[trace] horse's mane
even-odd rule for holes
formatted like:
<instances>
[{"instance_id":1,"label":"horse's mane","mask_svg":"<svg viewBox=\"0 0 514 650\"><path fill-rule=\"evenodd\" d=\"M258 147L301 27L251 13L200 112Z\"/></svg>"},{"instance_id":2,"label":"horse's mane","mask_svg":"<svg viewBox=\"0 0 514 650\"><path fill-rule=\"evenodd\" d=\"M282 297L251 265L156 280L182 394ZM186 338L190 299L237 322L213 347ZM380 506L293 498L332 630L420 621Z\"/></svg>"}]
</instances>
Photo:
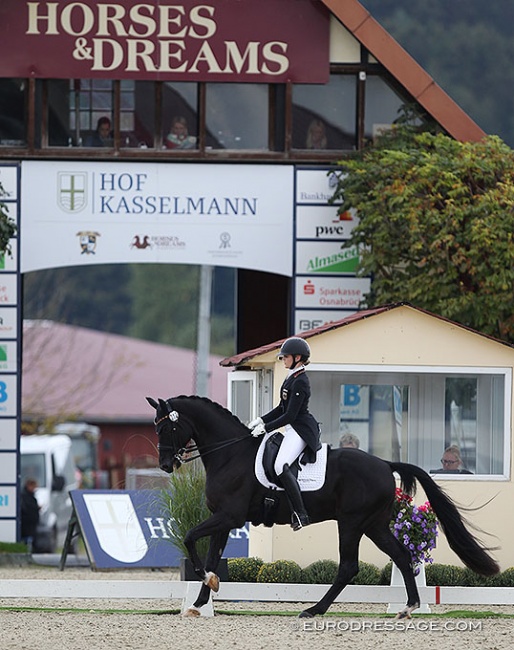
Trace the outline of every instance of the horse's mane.
<instances>
[{"instance_id":1,"label":"horse's mane","mask_svg":"<svg viewBox=\"0 0 514 650\"><path fill-rule=\"evenodd\" d=\"M180 395L175 397L170 398L169 402L170 401L183 399L201 402L211 405L221 413L225 415L229 416L239 424L247 429L248 427L234 414L228 409L217 402L214 401L207 397L195 395Z\"/></svg>"}]
</instances>

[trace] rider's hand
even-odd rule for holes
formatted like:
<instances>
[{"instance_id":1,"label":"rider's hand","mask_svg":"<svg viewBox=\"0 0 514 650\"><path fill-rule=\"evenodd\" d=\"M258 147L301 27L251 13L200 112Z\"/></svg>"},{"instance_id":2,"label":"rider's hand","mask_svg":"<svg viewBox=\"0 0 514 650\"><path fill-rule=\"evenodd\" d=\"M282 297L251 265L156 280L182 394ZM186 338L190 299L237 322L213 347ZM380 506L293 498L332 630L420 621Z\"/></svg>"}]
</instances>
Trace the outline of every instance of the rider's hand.
<instances>
[{"instance_id":1,"label":"rider's hand","mask_svg":"<svg viewBox=\"0 0 514 650\"><path fill-rule=\"evenodd\" d=\"M257 417L257 418L253 420L248 424L248 428L253 429L259 425L263 424L263 421L261 417Z\"/></svg>"},{"instance_id":2,"label":"rider's hand","mask_svg":"<svg viewBox=\"0 0 514 650\"><path fill-rule=\"evenodd\" d=\"M251 432L252 437L258 437L265 434L266 430L264 424L261 423L256 425Z\"/></svg>"}]
</instances>

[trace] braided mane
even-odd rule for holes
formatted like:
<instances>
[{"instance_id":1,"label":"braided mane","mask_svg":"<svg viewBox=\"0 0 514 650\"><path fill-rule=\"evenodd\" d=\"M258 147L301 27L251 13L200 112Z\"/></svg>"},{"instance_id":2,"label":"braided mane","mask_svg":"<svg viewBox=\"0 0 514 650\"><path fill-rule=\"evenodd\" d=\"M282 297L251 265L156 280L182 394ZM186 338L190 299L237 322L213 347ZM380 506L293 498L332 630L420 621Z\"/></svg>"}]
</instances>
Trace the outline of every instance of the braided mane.
<instances>
[{"instance_id":1,"label":"braided mane","mask_svg":"<svg viewBox=\"0 0 514 650\"><path fill-rule=\"evenodd\" d=\"M172 402L175 400L183 399L201 402L212 405L214 407L220 412L229 416L238 423L243 426L247 429L248 427L234 414L228 409L217 402L214 401L207 397L196 395L181 395L174 397L168 399Z\"/></svg>"}]
</instances>

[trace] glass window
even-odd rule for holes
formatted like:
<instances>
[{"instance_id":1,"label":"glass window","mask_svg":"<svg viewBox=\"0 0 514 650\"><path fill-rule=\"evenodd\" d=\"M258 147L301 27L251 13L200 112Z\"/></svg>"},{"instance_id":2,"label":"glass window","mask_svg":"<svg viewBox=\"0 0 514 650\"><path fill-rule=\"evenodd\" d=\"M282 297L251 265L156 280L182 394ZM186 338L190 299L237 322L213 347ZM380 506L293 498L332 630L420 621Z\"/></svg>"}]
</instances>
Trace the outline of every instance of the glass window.
<instances>
[{"instance_id":1,"label":"glass window","mask_svg":"<svg viewBox=\"0 0 514 650\"><path fill-rule=\"evenodd\" d=\"M508 476L509 459L505 457L505 442L508 438L508 417L505 410L507 382L504 374L481 372L477 373L383 372L315 372L312 364L309 374L312 386L311 408L316 417L322 421L322 439L336 448L342 435L350 433L358 437L363 450L386 459L413 463L432 473L462 476L472 474ZM441 461L448 447L457 448L456 462L451 467Z\"/></svg>"},{"instance_id":2,"label":"glass window","mask_svg":"<svg viewBox=\"0 0 514 650\"><path fill-rule=\"evenodd\" d=\"M233 149L268 150L268 136L269 130L268 121L268 86L263 84L238 84L221 83L206 85L206 147L212 149Z\"/></svg>"},{"instance_id":3,"label":"glass window","mask_svg":"<svg viewBox=\"0 0 514 650\"><path fill-rule=\"evenodd\" d=\"M121 80L120 85L120 125L121 147L154 148L155 121L155 83L151 81L141 81Z\"/></svg>"},{"instance_id":4,"label":"glass window","mask_svg":"<svg viewBox=\"0 0 514 650\"><path fill-rule=\"evenodd\" d=\"M406 100L401 98L383 79L377 76L368 76L366 80L365 101L365 118L364 123L365 139L372 141L383 129L389 129L398 117L400 109Z\"/></svg>"},{"instance_id":5,"label":"glass window","mask_svg":"<svg viewBox=\"0 0 514 650\"><path fill-rule=\"evenodd\" d=\"M27 123L26 114L26 88L27 82L23 79L0 79L0 146L7 146L14 147L26 145L26 137L25 124Z\"/></svg>"},{"instance_id":6,"label":"glass window","mask_svg":"<svg viewBox=\"0 0 514 650\"><path fill-rule=\"evenodd\" d=\"M356 111L357 77L353 75L331 75L328 83L324 85L307 85L301 84L293 86L293 138L292 145L294 149L322 150L326 149L349 150L355 149L356 143Z\"/></svg>"},{"instance_id":7,"label":"glass window","mask_svg":"<svg viewBox=\"0 0 514 650\"><path fill-rule=\"evenodd\" d=\"M194 83L173 83L167 82L163 84L162 97L163 149L196 149L198 145L198 86Z\"/></svg>"}]
</instances>

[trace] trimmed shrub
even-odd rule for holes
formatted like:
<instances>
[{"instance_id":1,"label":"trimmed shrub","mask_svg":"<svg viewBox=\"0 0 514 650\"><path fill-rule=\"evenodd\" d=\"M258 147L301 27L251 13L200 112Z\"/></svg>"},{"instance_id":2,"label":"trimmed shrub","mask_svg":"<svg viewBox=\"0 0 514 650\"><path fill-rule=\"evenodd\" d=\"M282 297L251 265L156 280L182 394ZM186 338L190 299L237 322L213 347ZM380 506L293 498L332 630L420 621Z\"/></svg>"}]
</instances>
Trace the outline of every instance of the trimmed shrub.
<instances>
[{"instance_id":1,"label":"trimmed shrub","mask_svg":"<svg viewBox=\"0 0 514 650\"><path fill-rule=\"evenodd\" d=\"M277 560L270 563L265 563L261 566L257 575L257 583L302 583L302 569L296 562L287 560Z\"/></svg>"},{"instance_id":2,"label":"trimmed shrub","mask_svg":"<svg viewBox=\"0 0 514 650\"><path fill-rule=\"evenodd\" d=\"M499 586L506 587L514 587L514 567L510 567L498 575Z\"/></svg>"},{"instance_id":3,"label":"trimmed shrub","mask_svg":"<svg viewBox=\"0 0 514 650\"><path fill-rule=\"evenodd\" d=\"M426 586L455 586L462 585L464 569L457 566L434 563L425 565Z\"/></svg>"},{"instance_id":4,"label":"trimmed shrub","mask_svg":"<svg viewBox=\"0 0 514 650\"><path fill-rule=\"evenodd\" d=\"M466 567L463 571L461 586L480 587L501 586L501 574L494 576L482 576L474 572L470 569Z\"/></svg>"},{"instance_id":5,"label":"trimmed shrub","mask_svg":"<svg viewBox=\"0 0 514 650\"><path fill-rule=\"evenodd\" d=\"M338 563L333 560L326 559L324 560L318 560L310 564L303 570L302 581L307 584L332 584L335 580L338 569Z\"/></svg>"},{"instance_id":6,"label":"trimmed shrub","mask_svg":"<svg viewBox=\"0 0 514 650\"><path fill-rule=\"evenodd\" d=\"M359 585L377 585L381 584L381 570L376 566L372 564L364 562L359 562L359 570L358 574L354 577L350 584Z\"/></svg>"},{"instance_id":7,"label":"trimmed shrub","mask_svg":"<svg viewBox=\"0 0 514 650\"><path fill-rule=\"evenodd\" d=\"M257 576L261 567L264 563L262 559L255 557L241 557L239 558L229 558L227 561L229 581L238 582L257 582Z\"/></svg>"},{"instance_id":8,"label":"trimmed shrub","mask_svg":"<svg viewBox=\"0 0 514 650\"><path fill-rule=\"evenodd\" d=\"M392 567L392 562L388 562L383 568L381 571L380 576L380 580L379 584L382 585L390 585L391 581Z\"/></svg>"}]
</instances>

